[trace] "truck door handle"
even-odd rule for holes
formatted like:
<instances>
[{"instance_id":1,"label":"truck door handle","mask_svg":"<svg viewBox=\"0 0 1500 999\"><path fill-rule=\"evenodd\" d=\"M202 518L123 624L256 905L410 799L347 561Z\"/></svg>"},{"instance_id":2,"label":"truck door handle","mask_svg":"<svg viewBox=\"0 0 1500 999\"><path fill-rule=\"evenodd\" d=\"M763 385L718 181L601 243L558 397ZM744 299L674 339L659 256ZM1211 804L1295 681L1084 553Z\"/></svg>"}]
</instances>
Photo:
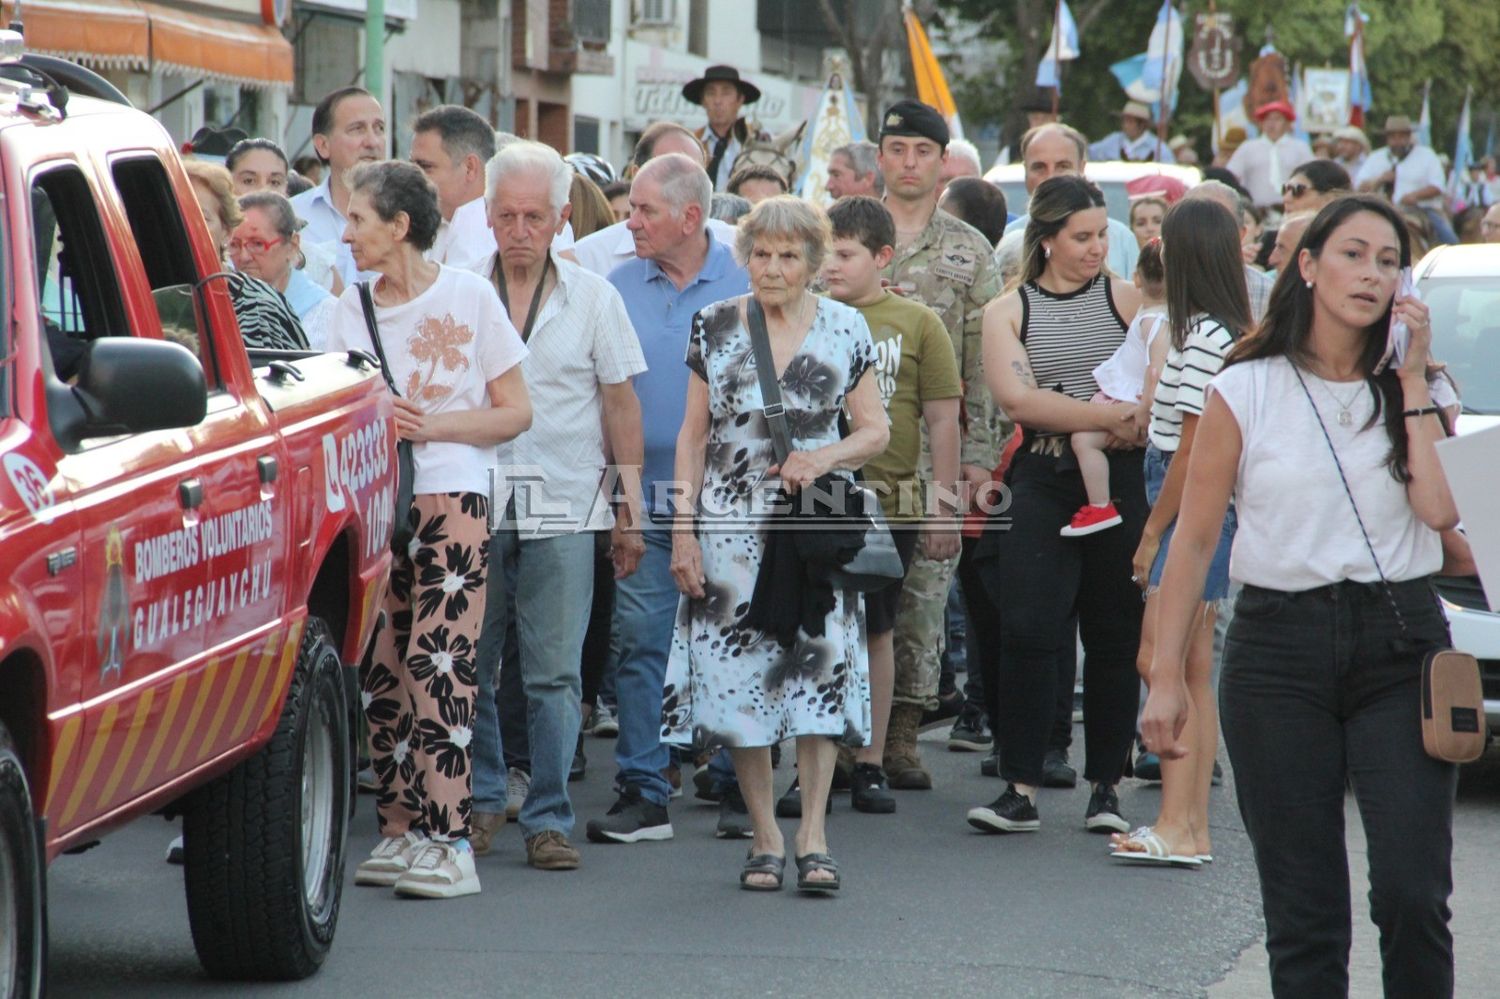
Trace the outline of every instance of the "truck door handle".
<instances>
[{"instance_id":1,"label":"truck door handle","mask_svg":"<svg viewBox=\"0 0 1500 999\"><path fill-rule=\"evenodd\" d=\"M184 509L195 509L203 503L203 490L201 480L194 478L181 481L179 485L179 499Z\"/></svg>"},{"instance_id":2,"label":"truck door handle","mask_svg":"<svg viewBox=\"0 0 1500 999\"><path fill-rule=\"evenodd\" d=\"M273 456L262 456L257 459L257 464L260 482L264 484L271 484L277 480L279 472L278 460Z\"/></svg>"}]
</instances>

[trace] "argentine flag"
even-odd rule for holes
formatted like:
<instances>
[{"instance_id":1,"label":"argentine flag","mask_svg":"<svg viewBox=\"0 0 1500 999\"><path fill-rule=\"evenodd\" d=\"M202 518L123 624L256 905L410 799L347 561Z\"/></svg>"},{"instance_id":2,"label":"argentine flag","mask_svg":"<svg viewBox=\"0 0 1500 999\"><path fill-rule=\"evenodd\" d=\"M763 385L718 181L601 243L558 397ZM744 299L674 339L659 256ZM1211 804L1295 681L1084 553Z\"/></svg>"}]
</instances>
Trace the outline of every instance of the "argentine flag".
<instances>
[{"instance_id":1,"label":"argentine flag","mask_svg":"<svg viewBox=\"0 0 1500 999\"><path fill-rule=\"evenodd\" d=\"M1369 21L1369 16L1361 12L1357 3L1351 3L1347 10L1344 29L1346 38L1350 43L1350 125L1362 125L1373 103L1370 81L1365 62L1363 43L1363 28Z\"/></svg>"},{"instance_id":2,"label":"argentine flag","mask_svg":"<svg viewBox=\"0 0 1500 999\"><path fill-rule=\"evenodd\" d=\"M1060 62L1073 60L1079 57L1079 35L1071 10L1065 1L1060 3L1049 44L1037 69L1035 83L1036 87L1056 87L1060 91Z\"/></svg>"},{"instance_id":3,"label":"argentine flag","mask_svg":"<svg viewBox=\"0 0 1500 999\"><path fill-rule=\"evenodd\" d=\"M1180 16L1169 0L1162 5L1148 43L1147 51L1112 65L1110 69L1130 98L1146 103L1161 103L1164 94L1169 95L1170 106L1175 107L1178 83L1183 67L1183 30Z\"/></svg>"},{"instance_id":4,"label":"argentine flag","mask_svg":"<svg viewBox=\"0 0 1500 999\"><path fill-rule=\"evenodd\" d=\"M1467 179L1470 166L1474 159L1474 154L1471 133L1472 124L1471 107L1473 86L1469 85L1457 127L1457 134L1448 187L1450 197L1455 197Z\"/></svg>"}]
</instances>

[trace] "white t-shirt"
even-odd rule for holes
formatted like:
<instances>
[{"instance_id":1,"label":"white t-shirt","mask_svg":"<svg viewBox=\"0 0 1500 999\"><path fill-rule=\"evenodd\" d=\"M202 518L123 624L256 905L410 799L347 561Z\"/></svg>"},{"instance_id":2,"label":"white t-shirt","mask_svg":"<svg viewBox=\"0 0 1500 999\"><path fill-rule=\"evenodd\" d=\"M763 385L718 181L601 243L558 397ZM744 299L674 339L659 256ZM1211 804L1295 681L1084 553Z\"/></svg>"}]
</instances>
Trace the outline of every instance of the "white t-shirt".
<instances>
[{"instance_id":1,"label":"white t-shirt","mask_svg":"<svg viewBox=\"0 0 1500 999\"><path fill-rule=\"evenodd\" d=\"M1366 183L1394 168L1395 178L1391 197L1398 205L1403 197L1410 193L1428 186L1436 186L1440 191L1446 187L1446 174L1435 152L1428 146L1414 145L1403 159L1397 161L1388 148L1382 148L1368 157L1355 180L1356 185ZM1417 202L1423 207L1441 208L1443 199L1441 194Z\"/></svg>"},{"instance_id":2,"label":"white t-shirt","mask_svg":"<svg viewBox=\"0 0 1500 999\"><path fill-rule=\"evenodd\" d=\"M1168 316L1166 306L1153 305L1140 308L1127 331L1125 339L1110 358L1094 370L1093 375L1102 393L1118 401L1132 402L1140 400L1149 363L1149 348L1166 327Z\"/></svg>"},{"instance_id":3,"label":"white t-shirt","mask_svg":"<svg viewBox=\"0 0 1500 999\"><path fill-rule=\"evenodd\" d=\"M1206 403L1205 391L1210 381L1223 367L1224 360L1235 341L1231 331L1205 314L1193 317L1182 349L1170 349L1159 380L1153 402L1149 432L1150 442L1161 451L1175 453L1180 444L1184 413L1201 417Z\"/></svg>"},{"instance_id":4,"label":"white t-shirt","mask_svg":"<svg viewBox=\"0 0 1500 999\"><path fill-rule=\"evenodd\" d=\"M460 412L491 407L487 385L526 358L527 351L490 284L474 273L443 266L432 286L409 302L392 307L375 307L378 329L398 392L430 413ZM490 493L490 470L496 463L496 449L446 441L418 443L413 450L416 469L415 494L465 492ZM359 349L374 353L356 286L343 292L327 338L329 351Z\"/></svg>"},{"instance_id":5,"label":"white t-shirt","mask_svg":"<svg viewBox=\"0 0 1500 999\"><path fill-rule=\"evenodd\" d=\"M1405 486L1394 479L1384 464L1391 445L1382 421L1366 428L1375 403L1364 383L1330 383L1304 372L1305 394L1288 359L1274 358L1243 362L1224 369L1209 386L1224 399L1240 427L1242 448L1234 494L1239 523L1230 563L1230 577L1239 583L1296 592L1347 580L1369 583L1380 579L1312 407L1316 405L1348 478L1349 487L1386 577L1394 583L1435 573L1443 564L1440 536L1421 522L1412 509ZM1352 397L1350 424L1340 425L1339 410Z\"/></svg>"}]
</instances>

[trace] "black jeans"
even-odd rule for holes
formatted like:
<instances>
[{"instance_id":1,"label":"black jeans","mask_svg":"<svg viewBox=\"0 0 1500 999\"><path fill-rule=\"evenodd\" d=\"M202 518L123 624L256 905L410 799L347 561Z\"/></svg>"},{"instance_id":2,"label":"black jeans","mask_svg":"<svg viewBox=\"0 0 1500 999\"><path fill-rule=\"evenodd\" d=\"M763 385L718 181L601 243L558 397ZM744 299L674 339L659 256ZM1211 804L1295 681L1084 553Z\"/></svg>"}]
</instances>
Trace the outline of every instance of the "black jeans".
<instances>
[{"instance_id":1,"label":"black jeans","mask_svg":"<svg viewBox=\"0 0 1500 999\"><path fill-rule=\"evenodd\" d=\"M1420 664L1423 650L1449 644L1446 620L1425 578L1391 585L1412 639L1404 642L1386 596L1378 585L1342 583L1296 594L1245 586L1228 630L1219 696L1225 742L1235 773L1239 805L1254 851L1261 882L1273 992L1278 997L1346 996L1351 935L1351 903L1344 828L1346 783L1353 788L1368 842L1371 915L1379 930L1386 997L1451 997L1454 981L1450 916L1452 821L1458 769L1425 755L1420 734Z\"/></svg>"},{"instance_id":2,"label":"black jeans","mask_svg":"<svg viewBox=\"0 0 1500 999\"><path fill-rule=\"evenodd\" d=\"M984 585L980 559L974 554L980 540L966 537L963 541L963 555L959 565L958 577L967 623L966 637L968 672L964 689L967 711L983 713L993 732L998 714L997 700L1000 639L1000 609L994 603ZM1057 701L1047 750L1066 750L1071 746L1073 719L1073 695L1077 666L1077 645L1070 640L1058 655ZM1066 627L1070 633L1077 631L1076 615Z\"/></svg>"},{"instance_id":3,"label":"black jeans","mask_svg":"<svg viewBox=\"0 0 1500 999\"><path fill-rule=\"evenodd\" d=\"M984 583L1001 612L993 731L999 741L1001 777L1009 782L1040 786L1044 758L1058 713L1060 656L1070 652L1076 637L1069 625L1076 615L1084 647L1085 780L1113 785L1120 779L1133 742L1140 687L1135 666L1144 606L1139 589L1130 581L1131 563L1147 515L1141 450L1109 453L1111 491L1123 524L1082 538L1064 538L1058 533L1087 500L1081 476L1069 452L1061 459L1022 448L1014 457L1008 477L1010 530L989 532L979 545Z\"/></svg>"}]
</instances>

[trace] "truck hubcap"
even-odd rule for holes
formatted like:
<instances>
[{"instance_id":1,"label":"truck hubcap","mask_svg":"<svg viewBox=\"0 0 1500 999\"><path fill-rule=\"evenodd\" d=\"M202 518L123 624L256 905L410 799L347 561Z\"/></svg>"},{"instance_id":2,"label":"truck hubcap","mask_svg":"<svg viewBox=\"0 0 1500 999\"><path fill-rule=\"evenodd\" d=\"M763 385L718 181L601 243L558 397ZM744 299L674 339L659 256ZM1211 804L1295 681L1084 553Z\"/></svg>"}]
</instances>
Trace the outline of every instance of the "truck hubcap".
<instances>
[{"instance_id":1,"label":"truck hubcap","mask_svg":"<svg viewBox=\"0 0 1500 999\"><path fill-rule=\"evenodd\" d=\"M319 705L304 744L301 804L302 851L304 890L309 908L314 912L321 911L329 885L328 868L333 852L332 832L338 795L336 781L342 778L335 771L334 736L325 705Z\"/></svg>"}]
</instances>

